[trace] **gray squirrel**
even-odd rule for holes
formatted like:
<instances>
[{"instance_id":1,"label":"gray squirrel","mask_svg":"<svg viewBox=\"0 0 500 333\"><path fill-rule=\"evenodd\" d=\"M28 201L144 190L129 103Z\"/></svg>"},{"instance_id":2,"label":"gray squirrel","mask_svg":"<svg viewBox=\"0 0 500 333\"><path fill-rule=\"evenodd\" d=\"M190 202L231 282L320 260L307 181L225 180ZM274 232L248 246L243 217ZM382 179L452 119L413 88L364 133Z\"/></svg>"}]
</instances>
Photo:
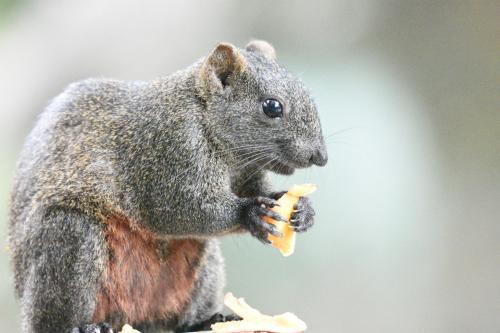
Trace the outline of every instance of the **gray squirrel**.
<instances>
[{"instance_id":1,"label":"gray squirrel","mask_svg":"<svg viewBox=\"0 0 500 333\"><path fill-rule=\"evenodd\" d=\"M268 244L267 234L281 235L276 228L261 218L266 215L278 220L283 218L271 210L283 192L273 192L269 186L268 171L288 175L298 168L327 164L327 153L316 108L311 95L301 82L276 62L274 48L265 41L252 41L242 50L228 43L220 43L206 56L188 68L155 80L126 82L109 79L89 79L71 84L47 106L28 137L19 159L11 199L9 237L16 292L21 304L22 330L27 333L90 332L110 333L127 322L145 332L203 329L213 322L227 320L220 313L225 274L218 238L224 235L248 231L259 240ZM300 233L312 226L314 212L308 199L301 197L291 220L292 227Z\"/></svg>"}]
</instances>

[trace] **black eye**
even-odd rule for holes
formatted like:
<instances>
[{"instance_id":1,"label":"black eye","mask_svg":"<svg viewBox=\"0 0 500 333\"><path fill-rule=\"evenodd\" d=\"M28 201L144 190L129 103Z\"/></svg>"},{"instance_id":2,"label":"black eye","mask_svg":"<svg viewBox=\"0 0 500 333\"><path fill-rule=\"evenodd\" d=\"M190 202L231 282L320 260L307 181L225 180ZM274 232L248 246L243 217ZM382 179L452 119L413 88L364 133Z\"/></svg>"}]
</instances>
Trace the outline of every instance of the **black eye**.
<instances>
[{"instance_id":1,"label":"black eye","mask_svg":"<svg viewBox=\"0 0 500 333\"><path fill-rule=\"evenodd\" d=\"M283 114L283 107L281 103L278 100L274 99L266 99L262 104L263 112L269 117L274 118L281 117Z\"/></svg>"}]
</instances>

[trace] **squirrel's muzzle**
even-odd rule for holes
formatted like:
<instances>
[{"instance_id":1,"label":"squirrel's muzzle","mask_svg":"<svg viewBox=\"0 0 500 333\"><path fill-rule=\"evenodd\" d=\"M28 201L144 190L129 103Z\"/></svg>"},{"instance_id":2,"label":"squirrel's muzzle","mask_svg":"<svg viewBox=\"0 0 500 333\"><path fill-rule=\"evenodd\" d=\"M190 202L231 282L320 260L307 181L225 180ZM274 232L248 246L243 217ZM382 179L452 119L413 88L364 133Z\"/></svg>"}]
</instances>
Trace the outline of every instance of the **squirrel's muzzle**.
<instances>
[{"instance_id":1,"label":"squirrel's muzzle","mask_svg":"<svg viewBox=\"0 0 500 333\"><path fill-rule=\"evenodd\" d=\"M326 164L328 160L328 156L326 148L323 144L321 147L315 150L312 154L310 158L310 162L315 165L322 166L326 165Z\"/></svg>"}]
</instances>

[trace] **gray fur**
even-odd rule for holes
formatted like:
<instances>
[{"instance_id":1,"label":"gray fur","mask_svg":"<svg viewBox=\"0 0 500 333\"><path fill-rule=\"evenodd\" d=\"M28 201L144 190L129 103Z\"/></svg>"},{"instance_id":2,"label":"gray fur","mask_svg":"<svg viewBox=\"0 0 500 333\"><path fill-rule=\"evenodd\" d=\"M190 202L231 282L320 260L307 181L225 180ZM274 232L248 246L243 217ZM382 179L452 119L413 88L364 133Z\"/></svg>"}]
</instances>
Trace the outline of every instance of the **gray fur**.
<instances>
[{"instance_id":1,"label":"gray fur","mask_svg":"<svg viewBox=\"0 0 500 333\"><path fill-rule=\"evenodd\" d=\"M98 281L103 270L105 254L104 239L97 221L87 216L73 210L53 208L40 215L43 219L43 223L31 224L26 234L23 245L29 247L29 251L15 251L16 266L18 274L22 272L21 307L21 312L24 319L23 326L23 332L63 332L68 331L74 326L79 326L91 321L98 287Z\"/></svg>"},{"instance_id":2,"label":"gray fur","mask_svg":"<svg viewBox=\"0 0 500 333\"><path fill-rule=\"evenodd\" d=\"M72 84L45 109L27 140L19 160L12 196L10 216L10 245L12 249L16 291L21 301L24 332L54 332L88 323L95 303L94 297L107 259L103 230L102 216L119 213L141 224L159 237L200 237L208 239L208 250L198 272L199 278L189 304L176 325L189 325L208 318L212 312L220 310L224 277L222 257L215 237L247 228L249 209L255 205L254 197L272 195L266 175L268 170L289 175L295 168L326 163L326 151L315 106L306 88L292 75L253 43L246 51L225 43L219 45L210 55L186 69L150 82L125 82L108 79L90 79ZM261 101L268 97L276 97L285 104L285 116L280 120L267 118L261 110ZM316 161L319 153L323 159L320 163Z\"/></svg>"},{"instance_id":3,"label":"gray fur","mask_svg":"<svg viewBox=\"0 0 500 333\"><path fill-rule=\"evenodd\" d=\"M192 294L190 302L178 324L181 327L188 327L205 320L215 313L222 311L222 305L220 301L222 299L223 287L225 284L224 261L220 249L218 240L213 239L207 246L204 260L205 264L201 268L200 273L200 277L197 282L194 293Z\"/></svg>"}]
</instances>

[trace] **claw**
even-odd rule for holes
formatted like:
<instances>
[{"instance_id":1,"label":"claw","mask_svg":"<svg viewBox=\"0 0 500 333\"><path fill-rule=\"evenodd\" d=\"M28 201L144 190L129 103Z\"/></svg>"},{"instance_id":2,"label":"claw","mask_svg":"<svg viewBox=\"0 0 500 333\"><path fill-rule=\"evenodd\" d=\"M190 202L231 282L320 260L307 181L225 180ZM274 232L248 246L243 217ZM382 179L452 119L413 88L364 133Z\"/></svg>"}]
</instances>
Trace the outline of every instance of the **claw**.
<instances>
[{"instance_id":1,"label":"claw","mask_svg":"<svg viewBox=\"0 0 500 333\"><path fill-rule=\"evenodd\" d=\"M261 206L264 205L265 207L272 208L276 206L280 206L277 200L271 198L258 196L256 200Z\"/></svg>"},{"instance_id":2,"label":"claw","mask_svg":"<svg viewBox=\"0 0 500 333\"><path fill-rule=\"evenodd\" d=\"M257 237L262 243L266 244L270 244L272 243L267 237L267 233L265 237Z\"/></svg>"},{"instance_id":3,"label":"claw","mask_svg":"<svg viewBox=\"0 0 500 333\"><path fill-rule=\"evenodd\" d=\"M280 214L270 210L263 208L261 208L259 212L262 215L270 217L274 219L274 220L286 222L288 221Z\"/></svg>"},{"instance_id":4,"label":"claw","mask_svg":"<svg viewBox=\"0 0 500 333\"><path fill-rule=\"evenodd\" d=\"M220 322L224 322L224 315L220 313L216 313L210 318L209 319L210 323L214 323L213 324Z\"/></svg>"},{"instance_id":5,"label":"claw","mask_svg":"<svg viewBox=\"0 0 500 333\"><path fill-rule=\"evenodd\" d=\"M233 313L233 314L226 315L224 319L224 321L239 321L244 319L238 315Z\"/></svg>"},{"instance_id":6,"label":"claw","mask_svg":"<svg viewBox=\"0 0 500 333\"><path fill-rule=\"evenodd\" d=\"M279 231L275 225L262 221L261 222L261 227L266 231L276 237L281 237L283 236L281 232ZM266 237L267 239L267 234Z\"/></svg>"},{"instance_id":7,"label":"claw","mask_svg":"<svg viewBox=\"0 0 500 333\"><path fill-rule=\"evenodd\" d=\"M283 233L278 230L273 224L272 227L270 231L268 232L272 235L276 237L281 238L283 237Z\"/></svg>"}]
</instances>

